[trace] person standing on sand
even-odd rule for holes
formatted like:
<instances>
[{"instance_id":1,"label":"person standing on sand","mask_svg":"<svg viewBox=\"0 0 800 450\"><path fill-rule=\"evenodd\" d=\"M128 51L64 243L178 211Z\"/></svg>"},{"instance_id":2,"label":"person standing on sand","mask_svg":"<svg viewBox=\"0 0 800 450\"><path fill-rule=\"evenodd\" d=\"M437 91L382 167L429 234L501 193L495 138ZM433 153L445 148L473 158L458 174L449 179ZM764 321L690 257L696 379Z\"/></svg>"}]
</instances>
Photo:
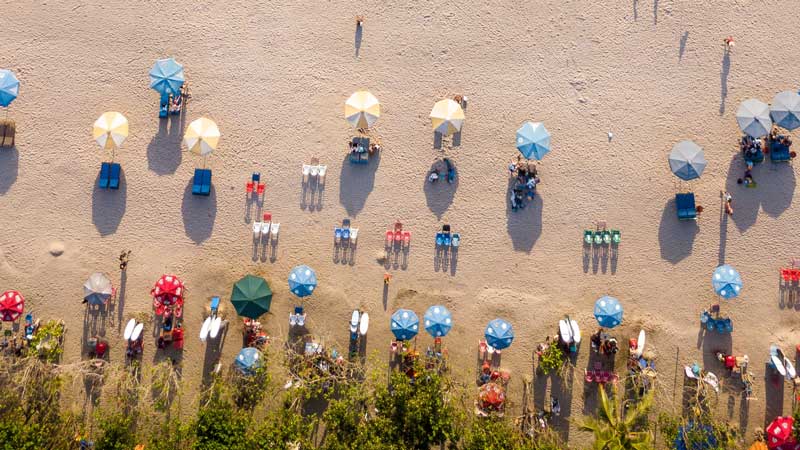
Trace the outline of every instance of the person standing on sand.
<instances>
[{"instance_id":1,"label":"person standing on sand","mask_svg":"<svg viewBox=\"0 0 800 450\"><path fill-rule=\"evenodd\" d=\"M734 40L731 36L727 36L723 41L725 45L726 51L726 52L731 53L734 46Z\"/></svg>"},{"instance_id":2,"label":"person standing on sand","mask_svg":"<svg viewBox=\"0 0 800 450\"><path fill-rule=\"evenodd\" d=\"M733 214L732 201L732 197L730 193L726 191L721 191L722 196L725 203L725 211L727 215L732 216Z\"/></svg>"},{"instance_id":3,"label":"person standing on sand","mask_svg":"<svg viewBox=\"0 0 800 450\"><path fill-rule=\"evenodd\" d=\"M119 266L122 271L126 270L129 259L131 252L131 250L126 250L128 251L123 250L120 255L119 258L120 264Z\"/></svg>"}]
</instances>

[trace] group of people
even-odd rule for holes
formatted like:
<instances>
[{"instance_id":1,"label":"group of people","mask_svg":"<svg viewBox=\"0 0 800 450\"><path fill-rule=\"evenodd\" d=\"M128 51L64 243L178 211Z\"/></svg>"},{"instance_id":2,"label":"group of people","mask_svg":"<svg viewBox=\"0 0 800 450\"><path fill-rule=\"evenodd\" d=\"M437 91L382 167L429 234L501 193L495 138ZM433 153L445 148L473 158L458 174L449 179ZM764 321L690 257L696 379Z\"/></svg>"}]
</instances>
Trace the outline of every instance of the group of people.
<instances>
[{"instance_id":1,"label":"group of people","mask_svg":"<svg viewBox=\"0 0 800 450\"><path fill-rule=\"evenodd\" d=\"M617 353L619 349L617 340L604 331L601 327L596 333L591 336L591 346L593 351L606 355L613 355Z\"/></svg>"},{"instance_id":2,"label":"group of people","mask_svg":"<svg viewBox=\"0 0 800 450\"><path fill-rule=\"evenodd\" d=\"M536 166L529 161L524 161L518 156L516 162L510 163L508 168L511 176L514 180L510 198L512 209L514 211L524 208L526 200L532 200L535 194L536 185L540 183Z\"/></svg>"}]
</instances>

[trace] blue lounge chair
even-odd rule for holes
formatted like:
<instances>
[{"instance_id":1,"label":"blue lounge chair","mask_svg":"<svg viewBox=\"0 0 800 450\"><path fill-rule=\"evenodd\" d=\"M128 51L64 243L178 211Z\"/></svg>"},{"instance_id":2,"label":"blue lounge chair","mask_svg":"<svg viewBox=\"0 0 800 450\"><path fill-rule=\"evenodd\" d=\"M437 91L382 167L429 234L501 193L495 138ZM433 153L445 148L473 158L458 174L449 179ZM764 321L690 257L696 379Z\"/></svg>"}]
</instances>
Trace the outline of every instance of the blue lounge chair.
<instances>
[{"instance_id":1,"label":"blue lounge chair","mask_svg":"<svg viewBox=\"0 0 800 450\"><path fill-rule=\"evenodd\" d=\"M695 202L695 198L693 193L680 193L675 196L677 211L677 213L679 220L694 220L697 218L697 214Z\"/></svg>"},{"instance_id":2,"label":"blue lounge chair","mask_svg":"<svg viewBox=\"0 0 800 450\"><path fill-rule=\"evenodd\" d=\"M450 233L443 233L443 245L446 247L451 245L451 237Z\"/></svg>"},{"instance_id":3,"label":"blue lounge chair","mask_svg":"<svg viewBox=\"0 0 800 450\"><path fill-rule=\"evenodd\" d=\"M202 191L203 195L207 195L206 196L210 195L212 173L210 169L204 169L203 187Z\"/></svg>"},{"instance_id":4,"label":"blue lounge chair","mask_svg":"<svg viewBox=\"0 0 800 450\"><path fill-rule=\"evenodd\" d=\"M109 186L110 164L111 163L103 162L101 166L100 176L98 182L98 187L102 189L107 189Z\"/></svg>"},{"instance_id":5,"label":"blue lounge chair","mask_svg":"<svg viewBox=\"0 0 800 450\"><path fill-rule=\"evenodd\" d=\"M444 241L444 237L443 233L439 232L437 233L436 234L436 238L435 243L436 241L436 246L442 246Z\"/></svg>"},{"instance_id":6,"label":"blue lounge chair","mask_svg":"<svg viewBox=\"0 0 800 450\"><path fill-rule=\"evenodd\" d=\"M337 244L340 242L342 235L342 231L344 231L340 228L335 228L334 230L334 234L335 244Z\"/></svg>"},{"instance_id":7,"label":"blue lounge chair","mask_svg":"<svg viewBox=\"0 0 800 450\"><path fill-rule=\"evenodd\" d=\"M169 110L169 96L167 95L162 95L161 97L159 115L160 118L164 118L167 117Z\"/></svg>"},{"instance_id":8,"label":"blue lounge chair","mask_svg":"<svg viewBox=\"0 0 800 450\"><path fill-rule=\"evenodd\" d=\"M453 184L451 183L455 182L456 177L456 173L455 166L453 165L451 160L447 158L444 158L443 160L446 166L447 172L447 182Z\"/></svg>"},{"instance_id":9,"label":"blue lounge chair","mask_svg":"<svg viewBox=\"0 0 800 450\"><path fill-rule=\"evenodd\" d=\"M772 162L785 162L790 161L790 147L782 143L774 141L770 145L770 158Z\"/></svg>"},{"instance_id":10,"label":"blue lounge chair","mask_svg":"<svg viewBox=\"0 0 800 450\"><path fill-rule=\"evenodd\" d=\"M120 183L121 166L117 163L110 163L109 166L110 170L109 172L108 187L111 189L119 189Z\"/></svg>"}]
</instances>

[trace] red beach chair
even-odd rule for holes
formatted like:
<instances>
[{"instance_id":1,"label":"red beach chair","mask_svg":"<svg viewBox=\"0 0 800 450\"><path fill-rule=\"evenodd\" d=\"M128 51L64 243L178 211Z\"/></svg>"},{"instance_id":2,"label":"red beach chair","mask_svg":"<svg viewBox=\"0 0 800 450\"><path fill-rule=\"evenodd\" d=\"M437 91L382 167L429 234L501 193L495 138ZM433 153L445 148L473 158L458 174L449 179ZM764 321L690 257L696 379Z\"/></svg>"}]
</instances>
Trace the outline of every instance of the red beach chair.
<instances>
[{"instance_id":1,"label":"red beach chair","mask_svg":"<svg viewBox=\"0 0 800 450\"><path fill-rule=\"evenodd\" d=\"M254 183L251 181L250 181L246 183L246 190L247 194L251 194L253 191L254 187Z\"/></svg>"},{"instance_id":2,"label":"red beach chair","mask_svg":"<svg viewBox=\"0 0 800 450\"><path fill-rule=\"evenodd\" d=\"M404 244L405 246L409 246L411 237L411 235L410 231L406 231L404 232L403 233L403 238Z\"/></svg>"},{"instance_id":3,"label":"red beach chair","mask_svg":"<svg viewBox=\"0 0 800 450\"><path fill-rule=\"evenodd\" d=\"M264 193L265 187L265 183L259 183L257 186L257 194L260 195Z\"/></svg>"},{"instance_id":4,"label":"red beach chair","mask_svg":"<svg viewBox=\"0 0 800 450\"><path fill-rule=\"evenodd\" d=\"M486 359L487 349L487 344L485 341L481 340L480 342L479 340L479 354L481 359L484 360Z\"/></svg>"},{"instance_id":5,"label":"red beach chair","mask_svg":"<svg viewBox=\"0 0 800 450\"><path fill-rule=\"evenodd\" d=\"M393 231L389 230L387 230L386 235L386 243L388 247L394 240L394 235Z\"/></svg>"},{"instance_id":6,"label":"red beach chair","mask_svg":"<svg viewBox=\"0 0 800 450\"><path fill-rule=\"evenodd\" d=\"M594 380L594 371L585 370L585 381L588 383L592 383Z\"/></svg>"},{"instance_id":7,"label":"red beach chair","mask_svg":"<svg viewBox=\"0 0 800 450\"><path fill-rule=\"evenodd\" d=\"M792 270L790 269L782 268L781 270L780 268L781 276L786 283L790 283L792 276Z\"/></svg>"},{"instance_id":8,"label":"red beach chair","mask_svg":"<svg viewBox=\"0 0 800 450\"><path fill-rule=\"evenodd\" d=\"M798 269L791 269L791 279L793 282L797 282L800 281L800 270Z\"/></svg>"}]
</instances>

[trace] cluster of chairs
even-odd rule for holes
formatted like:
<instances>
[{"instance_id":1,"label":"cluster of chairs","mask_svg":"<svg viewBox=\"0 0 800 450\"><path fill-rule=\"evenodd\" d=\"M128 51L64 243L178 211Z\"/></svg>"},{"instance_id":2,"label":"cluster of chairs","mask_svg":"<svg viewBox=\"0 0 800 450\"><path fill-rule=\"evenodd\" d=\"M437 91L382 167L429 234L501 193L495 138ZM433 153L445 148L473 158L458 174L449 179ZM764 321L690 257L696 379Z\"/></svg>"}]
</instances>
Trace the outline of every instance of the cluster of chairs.
<instances>
[{"instance_id":1,"label":"cluster of chairs","mask_svg":"<svg viewBox=\"0 0 800 450\"><path fill-rule=\"evenodd\" d=\"M781 268L780 271L781 277L785 283L795 283L800 282L800 269L792 267L793 268Z\"/></svg>"},{"instance_id":2,"label":"cluster of chairs","mask_svg":"<svg viewBox=\"0 0 800 450\"><path fill-rule=\"evenodd\" d=\"M611 371L601 370L585 370L585 380L587 383L591 383L595 382L601 384L610 383L608 382L615 383L619 380L619 376L615 373Z\"/></svg>"},{"instance_id":3,"label":"cluster of chairs","mask_svg":"<svg viewBox=\"0 0 800 450\"><path fill-rule=\"evenodd\" d=\"M411 232L403 229L402 223L396 222L393 230L386 230L386 247L390 248L394 246L398 246L402 249L405 248L409 248L410 244L411 236Z\"/></svg>"},{"instance_id":4,"label":"cluster of chairs","mask_svg":"<svg viewBox=\"0 0 800 450\"><path fill-rule=\"evenodd\" d=\"M614 229L609 230L604 228L605 229L591 230L584 230L584 243L588 245L608 245L612 244L617 245L621 243L621 231Z\"/></svg>"},{"instance_id":5,"label":"cluster of chairs","mask_svg":"<svg viewBox=\"0 0 800 450\"><path fill-rule=\"evenodd\" d=\"M293 313L289 315L289 321L290 327L298 326L299 327L304 327L305 325L306 314L302 306L296 306Z\"/></svg>"},{"instance_id":6,"label":"cluster of chairs","mask_svg":"<svg viewBox=\"0 0 800 450\"><path fill-rule=\"evenodd\" d=\"M715 331L722 334L732 333L733 329L732 320L729 318L724 318L714 317L711 312L707 311L703 311L701 314L701 324L706 327L707 331Z\"/></svg>"},{"instance_id":7,"label":"cluster of chairs","mask_svg":"<svg viewBox=\"0 0 800 450\"><path fill-rule=\"evenodd\" d=\"M679 220L697 220L697 210L694 193L678 193L675 198L676 202L677 214Z\"/></svg>"},{"instance_id":8,"label":"cluster of chairs","mask_svg":"<svg viewBox=\"0 0 800 450\"><path fill-rule=\"evenodd\" d=\"M308 183L310 179L316 179L318 182L318 184L324 184L327 169L327 165L313 164L309 164L311 165L304 164L302 168L303 182Z\"/></svg>"},{"instance_id":9,"label":"cluster of chairs","mask_svg":"<svg viewBox=\"0 0 800 450\"><path fill-rule=\"evenodd\" d=\"M192 194L195 195L209 196L211 188L211 180L212 174L211 169L204 169L196 168L194 174L192 189Z\"/></svg>"},{"instance_id":10,"label":"cluster of chairs","mask_svg":"<svg viewBox=\"0 0 800 450\"><path fill-rule=\"evenodd\" d=\"M441 232L436 233L435 243L437 248L439 247L446 248L451 246L455 249L459 248L460 242L460 233L451 233L451 229L449 224L444 224Z\"/></svg>"},{"instance_id":11,"label":"cluster of chairs","mask_svg":"<svg viewBox=\"0 0 800 450\"><path fill-rule=\"evenodd\" d=\"M334 227L334 244L337 246L341 245L346 247L350 245L354 246L357 245L358 228L351 228L349 219L345 219L343 222L342 227Z\"/></svg>"},{"instance_id":12,"label":"cluster of chairs","mask_svg":"<svg viewBox=\"0 0 800 450\"><path fill-rule=\"evenodd\" d=\"M368 164L370 153L370 139L367 137L354 137L349 144L350 151L349 156L349 162L356 164Z\"/></svg>"},{"instance_id":13,"label":"cluster of chairs","mask_svg":"<svg viewBox=\"0 0 800 450\"><path fill-rule=\"evenodd\" d=\"M253 226L253 238L255 242L261 240L264 245L268 244L272 240L273 244L277 242L280 227L280 223L273 222L271 213L264 213L263 217L263 221L254 221Z\"/></svg>"},{"instance_id":14,"label":"cluster of chairs","mask_svg":"<svg viewBox=\"0 0 800 450\"><path fill-rule=\"evenodd\" d=\"M102 162L101 167L100 176L98 182L99 189L119 189L120 185L121 166L117 163L109 162Z\"/></svg>"},{"instance_id":15,"label":"cluster of chairs","mask_svg":"<svg viewBox=\"0 0 800 450\"><path fill-rule=\"evenodd\" d=\"M792 154L790 148L791 145L786 136L779 135L769 141L769 150L770 160L773 162L789 162L792 158Z\"/></svg>"},{"instance_id":16,"label":"cluster of chairs","mask_svg":"<svg viewBox=\"0 0 800 450\"><path fill-rule=\"evenodd\" d=\"M251 176L251 180L246 183L246 195L252 195L254 194L259 195L263 195L265 188L265 182L261 182L261 177L259 172L254 172Z\"/></svg>"}]
</instances>

